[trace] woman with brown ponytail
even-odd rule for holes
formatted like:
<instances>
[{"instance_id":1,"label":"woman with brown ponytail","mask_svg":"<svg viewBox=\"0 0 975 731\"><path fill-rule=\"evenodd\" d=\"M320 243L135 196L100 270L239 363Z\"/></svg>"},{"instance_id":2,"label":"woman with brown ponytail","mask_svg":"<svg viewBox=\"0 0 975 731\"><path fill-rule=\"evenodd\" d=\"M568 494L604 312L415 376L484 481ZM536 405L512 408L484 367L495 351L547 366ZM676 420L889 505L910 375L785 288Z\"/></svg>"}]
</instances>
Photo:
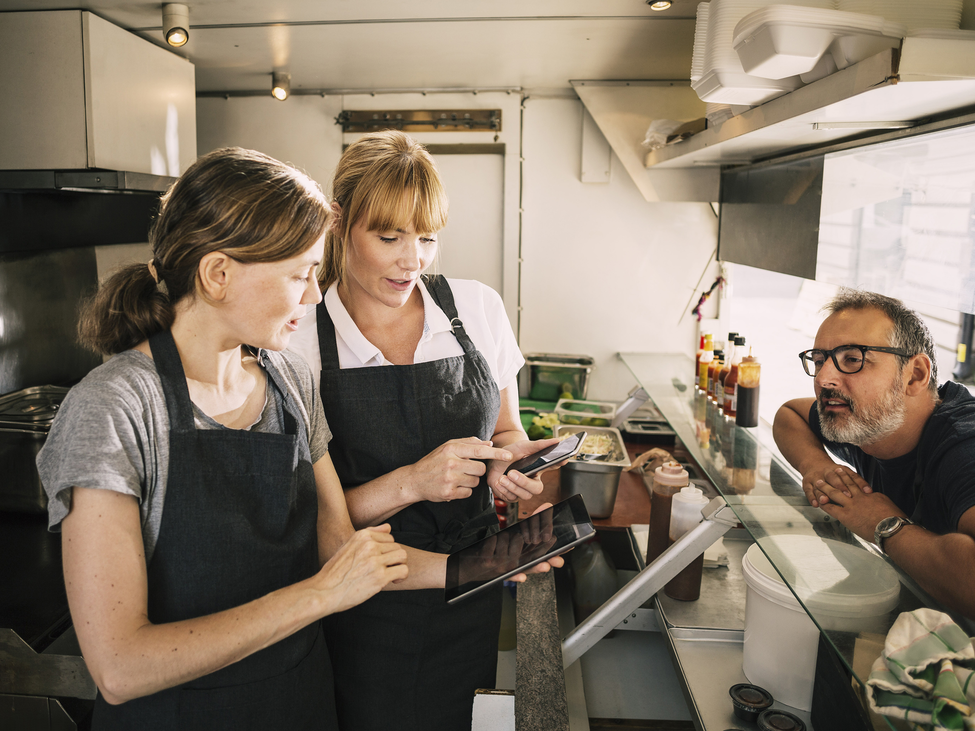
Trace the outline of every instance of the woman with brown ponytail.
<instances>
[{"instance_id":1,"label":"woman with brown ponytail","mask_svg":"<svg viewBox=\"0 0 975 731\"><path fill-rule=\"evenodd\" d=\"M315 274L322 259L329 210L319 188L303 174L260 153L228 147L197 159L165 196L150 238L153 260L124 268L109 279L86 308L79 325L82 341L110 358L70 391L37 462L48 497L51 530L61 530L67 595L81 649L98 689L93 729L334 729L336 724L330 662L318 619L350 608L407 575L406 554L383 525L354 532L328 449L331 436L311 372L300 358L284 352L300 318L322 298Z\"/></svg>"}]
</instances>

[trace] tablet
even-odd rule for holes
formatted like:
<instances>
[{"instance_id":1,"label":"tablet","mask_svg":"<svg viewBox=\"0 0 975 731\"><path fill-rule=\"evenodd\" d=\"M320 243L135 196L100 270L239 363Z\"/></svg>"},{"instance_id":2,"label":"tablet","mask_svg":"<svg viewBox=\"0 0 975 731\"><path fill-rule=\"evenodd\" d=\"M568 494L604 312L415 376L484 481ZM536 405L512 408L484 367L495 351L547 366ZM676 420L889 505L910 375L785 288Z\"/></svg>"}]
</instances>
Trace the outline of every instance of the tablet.
<instances>
[{"instance_id":1,"label":"tablet","mask_svg":"<svg viewBox=\"0 0 975 731\"><path fill-rule=\"evenodd\" d=\"M452 605L494 584L502 581L593 537L595 530L582 496L577 494L535 515L530 516L504 528L498 533L448 555L446 569L445 600Z\"/></svg>"},{"instance_id":2,"label":"tablet","mask_svg":"<svg viewBox=\"0 0 975 731\"><path fill-rule=\"evenodd\" d=\"M587 431L579 431L568 436L556 444L538 451L510 464L505 470L505 474L514 469L525 476L532 476L543 470L561 465L578 454L587 436Z\"/></svg>"}]
</instances>

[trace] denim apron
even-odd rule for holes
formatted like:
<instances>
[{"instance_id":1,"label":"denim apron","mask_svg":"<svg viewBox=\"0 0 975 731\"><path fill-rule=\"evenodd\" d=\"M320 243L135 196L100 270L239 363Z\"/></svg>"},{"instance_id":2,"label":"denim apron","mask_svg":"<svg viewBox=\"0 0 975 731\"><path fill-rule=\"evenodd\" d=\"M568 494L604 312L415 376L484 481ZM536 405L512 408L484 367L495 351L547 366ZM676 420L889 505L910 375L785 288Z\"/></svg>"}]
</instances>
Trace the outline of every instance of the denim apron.
<instances>
[{"instance_id":1,"label":"denim apron","mask_svg":"<svg viewBox=\"0 0 975 731\"><path fill-rule=\"evenodd\" d=\"M446 605L443 590L386 591L345 612L324 618L324 624L336 675L336 697L340 726L345 731L455 731L470 727L474 690L494 687L501 606L501 586L456 605ZM472 436L490 440L496 428L501 396L487 363L465 332L445 278L424 276L429 293L450 320L463 355L423 363L339 369L334 327L323 301L317 311L322 370L320 391L333 436L330 453L344 488L353 487L417 461L448 440ZM397 542L432 552L447 553L496 532L498 524L491 492L484 477L469 498L447 502L422 502L408 506L388 519Z\"/></svg>"},{"instance_id":2,"label":"denim apron","mask_svg":"<svg viewBox=\"0 0 975 731\"><path fill-rule=\"evenodd\" d=\"M181 360L171 334L167 330L149 339L155 365L161 378L170 424L170 458L164 510L157 544L148 568L148 616L152 623L168 623L206 615L235 607L311 576L318 570L316 488L312 465L298 455L299 440L307 440L306 428L278 371L266 359L261 363L283 398L285 434L229 429L197 430ZM329 657L319 622L314 622L290 636L231 665L196 680L112 707L98 695L93 718L93 731L120 729L190 731L294 729L328 731L337 729Z\"/></svg>"}]
</instances>

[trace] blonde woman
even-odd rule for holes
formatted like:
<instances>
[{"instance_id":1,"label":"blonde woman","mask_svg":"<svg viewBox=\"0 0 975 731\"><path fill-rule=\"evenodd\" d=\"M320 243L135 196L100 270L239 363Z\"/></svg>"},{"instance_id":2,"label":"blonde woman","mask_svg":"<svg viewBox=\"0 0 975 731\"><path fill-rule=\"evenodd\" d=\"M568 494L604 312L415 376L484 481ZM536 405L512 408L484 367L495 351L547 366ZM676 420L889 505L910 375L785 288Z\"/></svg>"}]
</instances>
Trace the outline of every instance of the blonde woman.
<instances>
[{"instance_id":1,"label":"blonde woman","mask_svg":"<svg viewBox=\"0 0 975 731\"><path fill-rule=\"evenodd\" d=\"M447 221L447 198L437 168L425 149L400 131L366 134L347 148L337 167L332 186L334 221L326 235L324 265L320 279L325 296L313 315L303 320L293 345L321 375L320 390L334 435L333 457L356 527L386 522L409 553L410 578L395 588L417 590L387 592L325 622L334 664L340 724L346 731L381 729L447 731L470 727L474 690L494 687L502 587L448 607L443 596L446 554L498 530L493 497L510 501L528 498L542 491L542 481L513 472L503 475L506 465L555 441L528 442L519 418L516 374L524 362L498 294L479 282L422 276L437 256L437 235ZM559 557L538 570L563 564Z\"/></svg>"},{"instance_id":2,"label":"blonde woman","mask_svg":"<svg viewBox=\"0 0 975 731\"><path fill-rule=\"evenodd\" d=\"M354 532L328 450L330 434L311 373L301 359L284 352L300 318L322 299L315 274L322 259L328 209L317 185L290 167L255 152L229 147L196 160L165 196L151 236L153 260L124 268L107 281L85 310L80 327L83 342L112 358L70 390L37 462L49 500L50 526L61 530L67 596L81 649L98 689L93 720L94 730L336 729L330 665L319 618L351 607L407 575L405 551L393 542L387 525Z\"/></svg>"}]
</instances>

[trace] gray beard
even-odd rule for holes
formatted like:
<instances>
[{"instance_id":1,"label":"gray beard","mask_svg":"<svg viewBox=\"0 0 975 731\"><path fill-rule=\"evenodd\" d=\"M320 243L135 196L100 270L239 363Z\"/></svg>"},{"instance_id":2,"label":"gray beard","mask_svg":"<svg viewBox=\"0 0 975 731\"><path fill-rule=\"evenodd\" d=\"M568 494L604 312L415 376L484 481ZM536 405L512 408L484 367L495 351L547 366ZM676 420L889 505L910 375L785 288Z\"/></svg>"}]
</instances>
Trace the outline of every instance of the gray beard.
<instances>
[{"instance_id":1,"label":"gray beard","mask_svg":"<svg viewBox=\"0 0 975 731\"><path fill-rule=\"evenodd\" d=\"M895 381L878 403L871 407L860 406L830 389L824 389L817 400L817 410L819 414L821 430L826 439L833 442L850 444L860 447L878 442L896 432L904 423L906 416L906 408L903 395L899 392L899 386ZM829 398L843 398L851 407L850 412L844 416L822 410L821 400L825 392Z\"/></svg>"}]
</instances>

